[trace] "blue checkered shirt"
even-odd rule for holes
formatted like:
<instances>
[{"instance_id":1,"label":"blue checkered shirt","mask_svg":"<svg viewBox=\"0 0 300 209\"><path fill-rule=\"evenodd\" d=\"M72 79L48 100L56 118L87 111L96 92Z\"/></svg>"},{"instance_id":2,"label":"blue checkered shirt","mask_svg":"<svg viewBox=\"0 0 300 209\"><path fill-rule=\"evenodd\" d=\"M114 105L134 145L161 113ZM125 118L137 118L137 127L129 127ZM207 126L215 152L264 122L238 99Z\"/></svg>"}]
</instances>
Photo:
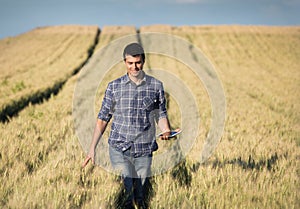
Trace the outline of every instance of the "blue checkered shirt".
<instances>
[{"instance_id":1,"label":"blue checkered shirt","mask_svg":"<svg viewBox=\"0 0 300 209\"><path fill-rule=\"evenodd\" d=\"M108 142L114 148L119 151L125 151L129 149L131 150L131 154L136 157L145 156L150 154L154 151L158 149L158 146L155 139L155 125L159 119L167 117L166 102L164 94L164 90L162 82L152 77L145 74L144 78L140 85L137 85L131 81L127 74L113 81L108 84L98 116L99 119L109 122L113 116L110 135Z\"/></svg>"}]
</instances>

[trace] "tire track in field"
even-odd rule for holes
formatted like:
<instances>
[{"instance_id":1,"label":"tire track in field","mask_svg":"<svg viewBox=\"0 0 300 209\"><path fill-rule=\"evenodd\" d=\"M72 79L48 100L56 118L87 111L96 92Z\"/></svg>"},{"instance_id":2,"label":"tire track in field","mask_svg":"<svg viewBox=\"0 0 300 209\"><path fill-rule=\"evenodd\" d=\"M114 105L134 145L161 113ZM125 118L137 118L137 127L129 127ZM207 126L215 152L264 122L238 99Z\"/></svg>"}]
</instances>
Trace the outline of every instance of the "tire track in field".
<instances>
[{"instance_id":1,"label":"tire track in field","mask_svg":"<svg viewBox=\"0 0 300 209\"><path fill-rule=\"evenodd\" d=\"M31 179L35 178L35 173L41 170L45 166L45 162L48 166L49 162L48 161L54 151L58 152L59 145L60 141L59 139L65 138L65 134L72 129L63 129L63 131L55 134L49 138L49 135L38 136L37 139L32 141L31 144L37 144L33 151L24 148L25 145L20 145L19 143L20 148L16 148L16 159L20 158L18 163L15 164L9 161L1 167L0 172L1 175L6 176L6 178L11 178L9 173L14 173L18 166L23 166L24 172L19 175L16 174L12 175L14 179L13 181L8 181L4 184L3 188L11 188L6 192L5 192L0 205L5 206L9 205L9 201L16 192L16 185L27 185L24 182L24 176L27 175ZM81 69L89 60L93 54L95 48L98 43L99 38L100 34L99 28L94 39L94 42L87 51L88 55L86 59L67 76L62 80L56 83L51 87L47 88L47 90L39 92L40 95L35 94L31 95L27 99L28 104L22 104L24 108L19 108L18 103L25 101L18 101L15 103L17 107L12 106L11 108L16 108L13 116L12 117L17 115L22 109L28 110L29 103L35 104L40 103L47 106L52 105L48 102L44 102L50 99L51 95L57 95L62 89L67 82L72 78L74 79L74 75L78 73ZM37 126L33 125L35 126L31 126L33 133ZM4 121L1 122L10 122L8 118ZM73 37L67 40L70 40L74 39L74 35L70 35ZM70 45L72 41L68 41L67 45ZM42 144L46 141L50 142L47 144ZM64 50L59 53L63 54L65 50ZM4 153L0 153L1 159L3 154ZM15 119L12 123L16 123ZM59 125L56 129L60 129ZM35 134L39 135L39 131ZM57 110L60 108L54 108ZM1 115L1 121L3 116ZM37 121L41 118L36 119ZM40 99L42 101L37 101ZM37 108L44 107L41 106ZM44 140L47 138L49 140Z\"/></svg>"},{"instance_id":2,"label":"tire track in field","mask_svg":"<svg viewBox=\"0 0 300 209\"><path fill-rule=\"evenodd\" d=\"M57 81L51 86L43 90L38 90L29 95L21 97L20 99L16 100L14 100L1 109L0 116L0 120L2 123L9 122L10 118L14 117L14 116L18 115L19 112L25 108L30 104L38 104L43 102L47 100L52 96L50 95L54 95L58 94L61 89L66 82L74 75L78 73L81 69L89 60L93 54L94 52L95 47L97 46L100 34L100 29L98 29L95 36L94 41L94 42L87 51L87 58L77 67L75 67L73 71L68 75L64 78L60 79ZM70 45L74 38L74 37L71 36L65 44ZM57 55L56 55L54 60L58 59L59 56L64 53L65 50L64 50Z\"/></svg>"},{"instance_id":3,"label":"tire track in field","mask_svg":"<svg viewBox=\"0 0 300 209\"><path fill-rule=\"evenodd\" d=\"M70 87L70 85L75 86L74 81L78 76L70 76L59 93L54 100L49 100L49 101L37 106L37 107L33 109L43 110L41 118L36 118L37 124L39 120L44 117L48 120L52 121L57 120L58 124L51 126L55 131L50 135L50 139L45 136L38 136L38 139L31 143L31 145L35 143L37 144L37 148L33 149L36 151L31 152L29 148L18 152L18 156L27 156L21 159L21 163L24 167L25 174L32 180L38 178L39 172L47 166L53 163L53 153L62 153L66 146L61 146L61 139L66 139L66 135L70 137L71 128L60 127L60 121L68 121L65 116L61 116L67 112L63 110L69 109L69 112L72 108L70 107L66 108L63 103L60 105L56 103L60 101L66 96L66 92L73 92L69 89L74 89L74 87ZM13 182L9 182L5 187L9 188L13 188L15 184L19 185L26 186L26 182L22 182L23 175L18 175ZM76 200L77 194L84 196L86 191L73 192L75 193L71 193L68 200L69 203L76 205ZM16 191L15 189L10 189L6 194L1 204L8 204L9 200L13 197ZM53 118L50 118L45 115L45 112L50 112L45 110L50 106L55 109L51 113ZM6 168L10 165L5 165L4 169L0 168L0 174L8 173ZM57 161L55 168L61 161L61 157L59 157L54 161ZM46 141L50 142L43 146L38 144ZM101 50L105 53L111 54L113 51ZM12 121L9 125L14 125L18 118ZM17 168L17 167L9 168L11 173L13 173L13 170ZM68 127L71 124L63 122L61 123ZM80 204L84 204L85 198L83 198ZM78 70L82 70L87 64L81 67L83 68L78 68ZM59 114L58 118L54 116L60 112L63 114ZM31 109L29 106L24 112L26 112ZM100 40L101 37L99 33L97 40ZM67 101L71 101L73 96L71 96ZM102 46L107 44L102 41ZM92 59L88 59L87 62L91 62ZM95 43L95 46L97 47L100 45ZM64 142L69 141L68 137L67 140L63 140ZM34 132L35 128L29 132ZM41 134L38 130L36 134ZM68 106L72 103L67 102ZM94 52L90 54L94 56ZM30 155L30 159L26 158ZM55 176L59 176L59 172L58 174ZM55 179L56 177L51 178ZM69 115L66 117L70 117Z\"/></svg>"},{"instance_id":4,"label":"tire track in field","mask_svg":"<svg viewBox=\"0 0 300 209\"><path fill-rule=\"evenodd\" d=\"M192 43L184 41L171 35L173 34L164 35L151 34L143 36L142 42L145 46L147 51L161 55L165 55L179 60L191 69L195 73L205 86L211 101L213 109L212 124L203 148L199 161L202 162L206 161L210 156L217 145L223 129L225 118L224 119L225 113L225 98L223 89L211 64L209 61ZM180 97L178 101L183 107L191 107L183 113L190 115L190 121L186 120L182 125L182 129L191 134L186 137L193 141L198 135L198 127L195 128L194 125L197 124L197 118L199 119L197 112L198 108L197 106L191 106L192 101L196 99L186 99L186 97ZM169 84L175 95L183 90L181 86L176 84L176 80ZM190 147L188 143L181 147L184 154L188 152ZM191 120L193 124L184 128L186 122L188 125ZM166 74L163 79L170 77Z\"/></svg>"}]
</instances>

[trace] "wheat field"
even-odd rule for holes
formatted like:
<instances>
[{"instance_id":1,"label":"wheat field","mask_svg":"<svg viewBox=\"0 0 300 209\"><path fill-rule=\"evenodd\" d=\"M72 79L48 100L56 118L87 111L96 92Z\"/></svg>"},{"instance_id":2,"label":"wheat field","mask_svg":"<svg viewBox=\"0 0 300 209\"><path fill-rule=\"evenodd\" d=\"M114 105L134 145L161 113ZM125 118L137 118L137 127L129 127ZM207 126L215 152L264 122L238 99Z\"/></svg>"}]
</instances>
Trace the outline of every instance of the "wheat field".
<instances>
[{"instance_id":1,"label":"wheat field","mask_svg":"<svg viewBox=\"0 0 300 209\"><path fill-rule=\"evenodd\" d=\"M112 41L123 36L149 32L165 33L180 37L198 47L211 62L215 69L223 86L226 97L226 123L220 143L208 161L198 167L197 159L209 129L211 118L211 110L208 96L204 86L194 73L175 60L161 55L147 55L146 68L159 68L173 74L181 79L193 94L197 103L201 120L200 131L195 143L185 160L172 169L151 179L153 190L149 208L300 208L300 169L299 165L300 141L300 27L237 26L183 26L153 25L141 27L137 30L134 26L107 26L99 29L95 26L62 26L38 28L21 35L0 40L0 68L1 110L0 175L1 208L117 208L120 189L118 177L97 166L88 165L85 169L80 168L85 155L73 128L72 105L74 90L81 69L94 54ZM99 108L106 83L126 72L121 61L108 71L99 88L95 108ZM169 116L173 127L180 125L176 100L170 95L168 103ZM164 142L159 142L161 149L169 145Z\"/></svg>"},{"instance_id":2,"label":"wheat field","mask_svg":"<svg viewBox=\"0 0 300 209\"><path fill-rule=\"evenodd\" d=\"M79 26L54 26L56 27L37 28L20 36L12 38L9 37L1 40L0 45L1 52L0 59L1 66L0 69L1 74L0 77L1 82L0 86L1 90L0 99L1 121L5 121L16 112L22 109L30 103L37 103L48 97L54 92L58 92L61 87L71 75L77 73L79 69L83 66L87 59L91 54L98 39L98 27L94 26L85 27Z\"/></svg>"}]
</instances>

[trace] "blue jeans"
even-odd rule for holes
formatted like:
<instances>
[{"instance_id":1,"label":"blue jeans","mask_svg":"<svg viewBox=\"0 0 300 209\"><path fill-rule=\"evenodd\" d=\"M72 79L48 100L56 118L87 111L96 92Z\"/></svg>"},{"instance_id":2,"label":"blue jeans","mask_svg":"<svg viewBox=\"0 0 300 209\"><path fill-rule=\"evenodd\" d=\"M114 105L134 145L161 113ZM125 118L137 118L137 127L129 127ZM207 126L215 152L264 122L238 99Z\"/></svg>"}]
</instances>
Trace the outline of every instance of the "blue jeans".
<instances>
[{"instance_id":1,"label":"blue jeans","mask_svg":"<svg viewBox=\"0 0 300 209\"><path fill-rule=\"evenodd\" d=\"M146 189L151 173L152 155L147 156L137 157L136 158L132 156L129 149L123 152L117 151L113 147L109 146L109 150L110 160L112 165L114 169L118 171L122 177L125 189L125 198L126 196L125 204L132 204L134 200L138 204L143 204Z\"/></svg>"}]
</instances>

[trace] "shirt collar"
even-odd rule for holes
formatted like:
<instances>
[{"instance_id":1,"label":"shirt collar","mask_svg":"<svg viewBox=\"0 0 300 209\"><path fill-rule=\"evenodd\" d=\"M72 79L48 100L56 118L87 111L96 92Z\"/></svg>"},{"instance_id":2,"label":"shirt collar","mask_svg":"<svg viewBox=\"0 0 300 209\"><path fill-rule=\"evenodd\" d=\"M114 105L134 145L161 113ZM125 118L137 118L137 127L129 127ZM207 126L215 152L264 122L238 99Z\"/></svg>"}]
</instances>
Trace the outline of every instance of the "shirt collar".
<instances>
[{"instance_id":1,"label":"shirt collar","mask_svg":"<svg viewBox=\"0 0 300 209\"><path fill-rule=\"evenodd\" d=\"M131 81L127 73L123 76L122 81L122 83L127 84L131 82ZM144 71L144 76L140 85L145 84L143 83L147 83L148 77Z\"/></svg>"},{"instance_id":2,"label":"shirt collar","mask_svg":"<svg viewBox=\"0 0 300 209\"><path fill-rule=\"evenodd\" d=\"M122 83L126 84L130 82L130 79L127 73L126 76L125 74L122 78Z\"/></svg>"}]
</instances>

